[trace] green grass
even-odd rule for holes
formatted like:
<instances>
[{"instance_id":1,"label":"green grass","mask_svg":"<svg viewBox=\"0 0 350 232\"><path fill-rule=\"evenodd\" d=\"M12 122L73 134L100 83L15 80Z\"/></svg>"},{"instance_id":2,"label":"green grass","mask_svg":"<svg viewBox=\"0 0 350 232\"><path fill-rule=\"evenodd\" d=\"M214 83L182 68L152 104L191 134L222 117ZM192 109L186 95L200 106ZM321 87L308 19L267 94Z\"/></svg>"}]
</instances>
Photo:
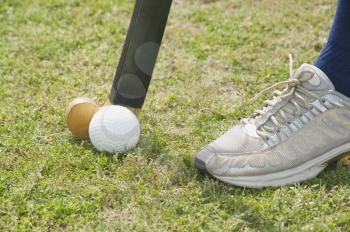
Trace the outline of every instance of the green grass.
<instances>
[{"instance_id":1,"label":"green grass","mask_svg":"<svg viewBox=\"0 0 350 232\"><path fill-rule=\"evenodd\" d=\"M89 96L101 104L106 100L119 58L133 8L133 1L123 0L30 0L1 0L0 7L0 230L37 231L69 230L126 231L306 231L350 231L350 169L333 165L317 178L295 186L257 190L238 188L202 176L196 171L193 161L196 151L229 128L241 118L250 114L255 107L240 104L274 82L288 79L288 52L294 55L297 66L304 62L313 62L325 43L337 1L325 0L294 0L286 1L264 0L175 0L148 97L141 117L142 137L139 147L122 158L97 152L89 143L75 140L66 128L64 107L76 96Z\"/></svg>"}]
</instances>

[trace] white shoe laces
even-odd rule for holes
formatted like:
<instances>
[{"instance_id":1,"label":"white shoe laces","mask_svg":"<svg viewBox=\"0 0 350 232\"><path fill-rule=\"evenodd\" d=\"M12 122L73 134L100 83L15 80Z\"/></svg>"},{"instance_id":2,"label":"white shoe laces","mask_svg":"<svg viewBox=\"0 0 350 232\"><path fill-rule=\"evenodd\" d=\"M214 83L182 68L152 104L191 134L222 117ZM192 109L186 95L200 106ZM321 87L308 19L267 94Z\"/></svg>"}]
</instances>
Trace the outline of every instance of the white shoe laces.
<instances>
[{"instance_id":1,"label":"white shoe laces","mask_svg":"<svg viewBox=\"0 0 350 232\"><path fill-rule=\"evenodd\" d=\"M277 102L285 101L285 104L278 110L270 116L268 120L263 124L257 128L257 134L267 140L271 134L275 134L277 128L277 132L284 124L291 124L290 119L291 120L297 116L301 116L302 112L309 110L313 107L307 99L305 99L305 96L308 96L316 100L320 100L320 96L308 90L300 84L309 80L313 77L311 76L304 78L295 78L294 74L293 65L293 59L291 55L289 55L290 61L290 80L280 82L275 84L270 87L265 89L255 96L252 101L254 101L265 94L274 90L272 98L273 99L264 101L263 106L261 109L256 110L252 116L248 118L245 118L241 121L244 123L248 123L252 119L256 119L261 116L268 112ZM275 89L279 87L285 87L284 91L275 90ZM265 125L269 121L273 122L271 126Z\"/></svg>"}]
</instances>

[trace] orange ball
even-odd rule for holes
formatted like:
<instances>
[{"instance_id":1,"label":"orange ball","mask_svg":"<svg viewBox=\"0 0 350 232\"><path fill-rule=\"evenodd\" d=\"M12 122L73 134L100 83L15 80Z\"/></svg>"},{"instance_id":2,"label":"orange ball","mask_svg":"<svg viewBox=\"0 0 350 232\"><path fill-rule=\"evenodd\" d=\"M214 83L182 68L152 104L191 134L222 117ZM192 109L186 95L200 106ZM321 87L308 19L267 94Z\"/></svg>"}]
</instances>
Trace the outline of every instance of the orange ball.
<instances>
[{"instance_id":1,"label":"orange ball","mask_svg":"<svg viewBox=\"0 0 350 232\"><path fill-rule=\"evenodd\" d=\"M68 106L66 112L67 124L69 129L74 136L81 139L88 139L89 137L89 125L93 116L97 112L99 108L97 104L92 100L83 96L72 101Z\"/></svg>"},{"instance_id":2,"label":"orange ball","mask_svg":"<svg viewBox=\"0 0 350 232\"><path fill-rule=\"evenodd\" d=\"M343 166L347 166L350 167L350 154L348 153L342 157L340 161L340 162Z\"/></svg>"}]
</instances>

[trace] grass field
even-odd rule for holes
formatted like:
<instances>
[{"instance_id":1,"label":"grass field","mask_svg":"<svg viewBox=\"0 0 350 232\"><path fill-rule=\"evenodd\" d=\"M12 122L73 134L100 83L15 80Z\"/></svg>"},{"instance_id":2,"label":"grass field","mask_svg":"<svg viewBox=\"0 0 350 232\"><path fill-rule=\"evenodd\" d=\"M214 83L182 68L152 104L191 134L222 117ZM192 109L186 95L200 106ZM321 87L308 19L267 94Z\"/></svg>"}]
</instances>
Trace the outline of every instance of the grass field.
<instances>
[{"instance_id":1,"label":"grass field","mask_svg":"<svg viewBox=\"0 0 350 232\"><path fill-rule=\"evenodd\" d=\"M196 151L229 128L240 119L250 114L256 106L240 104L271 84L288 78L288 54L292 53L298 65L314 61L325 43L335 10L336 0L290 0L286 1L264 0L175 0L149 94L141 117L142 137L139 147L127 153L123 158L96 152L89 142L75 140L66 128L64 107L76 96L89 96L101 104L106 100L128 27L134 0L0 0L0 230L34 231L78 230L117 231L350 231L350 169L333 164L316 179L294 186L256 190L235 187L204 177L197 172L193 162Z\"/></svg>"}]
</instances>

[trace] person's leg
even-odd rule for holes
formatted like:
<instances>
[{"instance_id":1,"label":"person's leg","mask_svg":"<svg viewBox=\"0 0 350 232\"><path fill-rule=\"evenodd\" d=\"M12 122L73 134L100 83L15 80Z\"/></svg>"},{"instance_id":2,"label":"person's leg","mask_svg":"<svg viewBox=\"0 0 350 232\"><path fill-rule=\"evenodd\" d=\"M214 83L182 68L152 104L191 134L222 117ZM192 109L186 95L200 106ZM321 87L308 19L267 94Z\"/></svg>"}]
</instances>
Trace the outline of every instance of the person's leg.
<instances>
[{"instance_id":1,"label":"person's leg","mask_svg":"<svg viewBox=\"0 0 350 232\"><path fill-rule=\"evenodd\" d=\"M336 89L338 91L349 97L350 97L350 0L340 0L338 6L334 21L329 37L329 39L326 46L321 53L316 63L316 66L326 73L329 78L330 78Z\"/></svg>"}]
</instances>

